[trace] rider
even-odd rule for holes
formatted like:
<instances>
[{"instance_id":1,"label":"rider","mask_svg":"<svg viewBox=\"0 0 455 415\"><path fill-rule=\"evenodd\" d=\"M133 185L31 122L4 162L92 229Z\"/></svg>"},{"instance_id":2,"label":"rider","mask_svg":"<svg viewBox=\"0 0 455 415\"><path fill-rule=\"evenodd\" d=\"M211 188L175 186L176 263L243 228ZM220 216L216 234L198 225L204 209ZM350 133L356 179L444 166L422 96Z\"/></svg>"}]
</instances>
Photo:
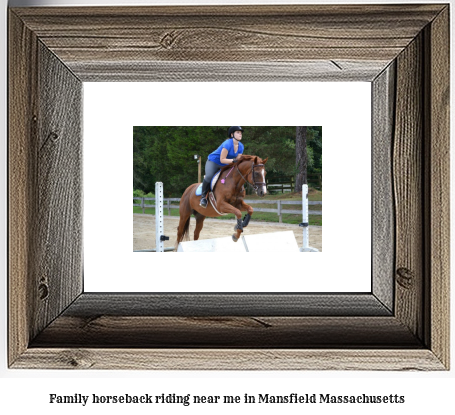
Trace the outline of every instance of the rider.
<instances>
[{"instance_id":1,"label":"rider","mask_svg":"<svg viewBox=\"0 0 455 415\"><path fill-rule=\"evenodd\" d=\"M209 155L205 167L205 174L202 186L202 190L200 203L200 207L207 208L207 193L212 179L215 174L221 167L234 163L239 155L243 154L244 148L243 144L241 143L243 130L241 126L231 126L228 131L228 139L223 142L217 149Z\"/></svg>"}]
</instances>

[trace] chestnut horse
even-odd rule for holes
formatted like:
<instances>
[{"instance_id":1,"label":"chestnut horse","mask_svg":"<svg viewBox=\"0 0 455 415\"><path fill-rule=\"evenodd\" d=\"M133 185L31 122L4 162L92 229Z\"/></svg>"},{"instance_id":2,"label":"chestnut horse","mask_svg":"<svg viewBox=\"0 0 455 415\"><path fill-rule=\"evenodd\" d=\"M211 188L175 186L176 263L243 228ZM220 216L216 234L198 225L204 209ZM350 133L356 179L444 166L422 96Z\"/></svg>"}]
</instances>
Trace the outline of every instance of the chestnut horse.
<instances>
[{"instance_id":1,"label":"chestnut horse","mask_svg":"<svg viewBox=\"0 0 455 415\"><path fill-rule=\"evenodd\" d=\"M201 231L203 227L203 223L206 217L218 217L222 214L233 213L237 219L237 224L234 229L235 233L231 236L235 243L240 238L243 228L247 226L253 212L253 208L244 202L245 192L243 185L246 183L252 187L260 197L264 197L267 191L265 180L265 170L264 166L268 158L263 160L259 157L250 155L240 155L235 163L223 167L214 190L214 194L216 199L216 210L213 206L207 194L209 202L206 208L203 208L199 205L201 197L196 195L196 191L200 184L196 183L189 186L185 191L181 198L179 208L180 218L179 225L177 229L177 238L176 247L184 238L188 240L189 227L191 214L194 214L196 221L196 227L194 233L194 241L198 240ZM241 211L246 211L247 214L242 222Z\"/></svg>"}]
</instances>

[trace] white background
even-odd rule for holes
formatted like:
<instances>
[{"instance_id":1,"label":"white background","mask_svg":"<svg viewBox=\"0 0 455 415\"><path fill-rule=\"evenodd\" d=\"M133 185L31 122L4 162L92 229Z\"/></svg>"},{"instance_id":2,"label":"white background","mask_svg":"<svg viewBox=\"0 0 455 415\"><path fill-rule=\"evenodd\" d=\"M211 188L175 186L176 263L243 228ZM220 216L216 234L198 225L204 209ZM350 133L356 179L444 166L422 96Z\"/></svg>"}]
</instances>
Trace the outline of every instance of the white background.
<instances>
[{"instance_id":1,"label":"white background","mask_svg":"<svg viewBox=\"0 0 455 415\"><path fill-rule=\"evenodd\" d=\"M250 292L371 292L371 83L355 83L264 83L84 83L84 288L87 292L100 291L136 291ZM132 245L133 227L131 210L132 162L132 131L134 125L203 125L308 125L323 126L323 164L324 168L323 225L323 251L317 254L307 253L181 253L177 254L133 253ZM234 106L231 100L223 99L232 91L242 91ZM176 229L165 229L164 234L175 241ZM245 154L248 154L248 128L244 131ZM349 202L349 189L355 188L355 202ZM334 262L339 270L350 269L350 273L332 272ZM196 175L197 163L193 171L187 173ZM244 233L255 226L253 221ZM206 272L200 272L204 262Z\"/></svg>"},{"instance_id":2,"label":"white background","mask_svg":"<svg viewBox=\"0 0 455 415\"><path fill-rule=\"evenodd\" d=\"M406 404L369 406L358 405L303 406L263 406L253 408L264 413L293 413L330 414L334 413L353 414L368 414L439 413L449 413L453 409L454 371L425 373L408 372L404 373L390 372L322 372L288 371L272 372L216 371L212 372L192 371L127 372L107 371L52 371L6 370L6 245L6 55L6 1L2 0L1 14L3 34L0 38L1 55L3 63L0 67L1 77L0 111L1 149L0 191L4 201L0 205L1 215L0 228L1 240L0 260L2 272L0 291L2 301L0 371L0 405L3 413L19 412L57 414L99 414L102 410L114 414L129 411L139 414L164 413L214 413L231 414L234 410L231 406L203 407L191 407L174 406L155 408L108 407L52 406L48 404L48 394L102 393L171 393L216 394L270 393L342 393L398 393L406 396ZM63 5L126 4L115 0L82 1L60 0L11 0L10 5L14 6L59 4ZM251 413L251 408L240 406L233 408L239 413ZM167 0L167 4L200 3ZM135 4L156 4L156 2L135 0ZM335 1L314 2L308 3L339 3ZM305 2L286 0L287 4ZM367 3L386 3L381 0ZM437 1L426 1L426 3L440 3ZM455 221L451 220L453 232ZM400 3L395 0L387 3ZM248 3L260 3L252 0ZM325 173L328 165L324 165ZM452 320L452 334L454 329Z\"/></svg>"}]
</instances>

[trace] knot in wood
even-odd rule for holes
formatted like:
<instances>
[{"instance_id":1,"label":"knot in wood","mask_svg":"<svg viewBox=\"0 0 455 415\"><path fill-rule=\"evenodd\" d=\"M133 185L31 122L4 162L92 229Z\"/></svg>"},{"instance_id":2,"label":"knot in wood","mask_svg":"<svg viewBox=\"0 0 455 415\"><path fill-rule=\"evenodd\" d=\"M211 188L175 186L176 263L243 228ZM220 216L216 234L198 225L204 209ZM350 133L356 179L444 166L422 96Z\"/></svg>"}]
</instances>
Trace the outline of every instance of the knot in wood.
<instances>
[{"instance_id":1,"label":"knot in wood","mask_svg":"<svg viewBox=\"0 0 455 415\"><path fill-rule=\"evenodd\" d=\"M396 280L398 284L402 287L406 289L410 289L413 285L414 281L414 274L409 269L405 268L398 268L396 272Z\"/></svg>"},{"instance_id":2,"label":"knot in wood","mask_svg":"<svg viewBox=\"0 0 455 415\"><path fill-rule=\"evenodd\" d=\"M54 142L58 141L59 137L59 135L55 132L51 132L48 137L52 142Z\"/></svg>"},{"instance_id":3,"label":"knot in wood","mask_svg":"<svg viewBox=\"0 0 455 415\"><path fill-rule=\"evenodd\" d=\"M38 287L38 294L40 299L44 301L45 300L48 298L49 294L49 288L46 282L41 282Z\"/></svg>"},{"instance_id":4,"label":"knot in wood","mask_svg":"<svg viewBox=\"0 0 455 415\"><path fill-rule=\"evenodd\" d=\"M173 32L167 33L164 35L160 41L160 45L164 48L166 49L170 49L175 42L179 34L174 31Z\"/></svg>"},{"instance_id":5,"label":"knot in wood","mask_svg":"<svg viewBox=\"0 0 455 415\"><path fill-rule=\"evenodd\" d=\"M61 354L60 359L64 364L66 368L89 369L94 365L90 356L87 352L85 352L78 350L73 350L69 351L65 351Z\"/></svg>"}]
</instances>

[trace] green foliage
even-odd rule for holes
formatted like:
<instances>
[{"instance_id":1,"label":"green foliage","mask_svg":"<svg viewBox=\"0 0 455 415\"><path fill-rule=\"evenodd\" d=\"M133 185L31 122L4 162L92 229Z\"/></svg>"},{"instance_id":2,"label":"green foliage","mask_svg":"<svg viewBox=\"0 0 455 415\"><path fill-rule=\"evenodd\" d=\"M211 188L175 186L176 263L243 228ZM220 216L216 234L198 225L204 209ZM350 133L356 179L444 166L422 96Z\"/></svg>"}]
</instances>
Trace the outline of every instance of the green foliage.
<instances>
[{"instance_id":1,"label":"green foliage","mask_svg":"<svg viewBox=\"0 0 455 415\"><path fill-rule=\"evenodd\" d=\"M137 197L154 198L155 198L155 195L151 192L150 192L146 194L145 193L144 191L140 189L135 189L137 190L133 190L133 198ZM140 200L134 199L133 200L133 204L137 204L140 203ZM145 204L149 204L153 202L150 201L145 201Z\"/></svg>"},{"instance_id":2,"label":"green foliage","mask_svg":"<svg viewBox=\"0 0 455 415\"><path fill-rule=\"evenodd\" d=\"M202 156L202 176L208 155L216 149L227 137L228 126L203 127L199 126L186 127L154 126L134 126L133 131L133 189L140 189L145 193L154 192L155 182L160 181L164 184L164 197L180 197L188 186L198 181L198 164L194 158L196 154ZM296 127L277 126L273 127L263 126L244 127L243 142L245 149L245 154L253 154L264 158L269 157L267 164L267 172L289 175L295 174L295 149ZM308 127L307 149L308 155L308 172L322 172L322 127Z\"/></svg>"},{"instance_id":3,"label":"green foliage","mask_svg":"<svg viewBox=\"0 0 455 415\"><path fill-rule=\"evenodd\" d=\"M136 189L138 190L133 190L133 198L136 197L144 197L145 195L144 191L140 189Z\"/></svg>"},{"instance_id":4,"label":"green foliage","mask_svg":"<svg viewBox=\"0 0 455 415\"><path fill-rule=\"evenodd\" d=\"M138 190L133 190L133 198L133 204L137 204L142 202L141 201L136 199L134 199L136 197L144 197L144 191L137 189Z\"/></svg>"}]
</instances>

